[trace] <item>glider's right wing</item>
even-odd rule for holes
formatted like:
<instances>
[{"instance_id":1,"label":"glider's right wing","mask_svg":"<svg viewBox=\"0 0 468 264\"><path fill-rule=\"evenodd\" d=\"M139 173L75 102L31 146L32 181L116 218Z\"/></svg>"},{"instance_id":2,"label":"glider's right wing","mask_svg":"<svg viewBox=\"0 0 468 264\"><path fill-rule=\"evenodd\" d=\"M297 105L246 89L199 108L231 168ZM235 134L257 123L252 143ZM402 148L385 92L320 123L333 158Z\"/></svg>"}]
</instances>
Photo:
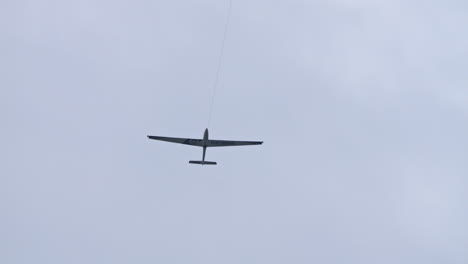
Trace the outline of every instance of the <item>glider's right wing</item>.
<instances>
[{"instance_id":1,"label":"glider's right wing","mask_svg":"<svg viewBox=\"0 0 468 264\"><path fill-rule=\"evenodd\" d=\"M264 142L260 141L239 141L221 140L208 140L207 148L208 147L217 147L236 146L257 145L260 145Z\"/></svg>"},{"instance_id":2,"label":"glider's right wing","mask_svg":"<svg viewBox=\"0 0 468 264\"><path fill-rule=\"evenodd\" d=\"M198 146L202 147L203 145L203 140L199 139L181 138L166 137L154 136L148 136L149 139L164 141L173 143L186 144L184 145Z\"/></svg>"}]
</instances>

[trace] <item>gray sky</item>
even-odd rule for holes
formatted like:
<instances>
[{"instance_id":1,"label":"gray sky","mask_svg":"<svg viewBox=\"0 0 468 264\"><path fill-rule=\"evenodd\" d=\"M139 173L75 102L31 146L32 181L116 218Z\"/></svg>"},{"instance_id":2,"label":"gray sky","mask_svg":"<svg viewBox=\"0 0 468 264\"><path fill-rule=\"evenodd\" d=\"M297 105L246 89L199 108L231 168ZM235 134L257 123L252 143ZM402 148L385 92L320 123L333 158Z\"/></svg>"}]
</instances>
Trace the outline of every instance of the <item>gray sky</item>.
<instances>
[{"instance_id":1,"label":"gray sky","mask_svg":"<svg viewBox=\"0 0 468 264\"><path fill-rule=\"evenodd\" d=\"M201 149L147 140L146 134L186 137L201 137L208 120L209 101L224 25L227 1L202 0L198 1L87 0L65 1L39 0L5 0L0 2L0 117L2 121L0 160L0 264L67 263L360 263L468 263L468 229L468 76L468 4L464 1L395 1L346 0L234 1L210 135L217 139L265 140L261 147L208 149L207 158L220 164L214 167L188 165L188 160L201 158Z\"/></svg>"}]
</instances>

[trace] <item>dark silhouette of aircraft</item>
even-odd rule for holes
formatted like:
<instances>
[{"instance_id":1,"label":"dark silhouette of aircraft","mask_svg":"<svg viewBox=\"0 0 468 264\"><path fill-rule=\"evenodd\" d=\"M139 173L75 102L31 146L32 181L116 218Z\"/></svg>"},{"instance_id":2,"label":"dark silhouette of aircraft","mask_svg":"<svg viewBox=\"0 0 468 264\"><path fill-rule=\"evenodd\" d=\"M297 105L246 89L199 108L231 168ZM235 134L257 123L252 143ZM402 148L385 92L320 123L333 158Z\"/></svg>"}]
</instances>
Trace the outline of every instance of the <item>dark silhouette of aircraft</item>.
<instances>
[{"instance_id":1,"label":"dark silhouette of aircraft","mask_svg":"<svg viewBox=\"0 0 468 264\"><path fill-rule=\"evenodd\" d=\"M207 165L215 165L218 163L211 161L205 161L206 148L211 147L223 147L236 146L257 145L261 145L264 141L241 141L219 140L213 140L209 139L209 133L207 128L204 133L203 139L179 138L168 137L154 136L148 136L149 139L157 140L188 145L194 146L203 147L203 155L201 161L188 161L192 164Z\"/></svg>"}]
</instances>

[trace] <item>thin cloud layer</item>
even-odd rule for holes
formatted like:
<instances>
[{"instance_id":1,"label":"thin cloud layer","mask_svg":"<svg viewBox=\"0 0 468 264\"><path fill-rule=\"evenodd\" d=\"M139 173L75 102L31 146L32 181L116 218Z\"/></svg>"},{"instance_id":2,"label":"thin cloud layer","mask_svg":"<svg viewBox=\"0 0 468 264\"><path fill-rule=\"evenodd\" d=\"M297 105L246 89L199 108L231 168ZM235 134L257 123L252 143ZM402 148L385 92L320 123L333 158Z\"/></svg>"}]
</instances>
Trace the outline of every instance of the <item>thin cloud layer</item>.
<instances>
[{"instance_id":1,"label":"thin cloud layer","mask_svg":"<svg viewBox=\"0 0 468 264\"><path fill-rule=\"evenodd\" d=\"M214 138L266 141L262 147L208 150L207 157L220 163L212 168L190 166L187 161L201 156L200 149L147 141L146 134L200 138L208 120L209 101L222 37L227 2L211 1L42 1L5 2L0 9L1 91L4 126L1 177L0 263L241 263L466 263L468 246L466 177L468 148L466 55L467 5L458 1L435 2L411 1L234 1L210 135Z\"/></svg>"}]
</instances>

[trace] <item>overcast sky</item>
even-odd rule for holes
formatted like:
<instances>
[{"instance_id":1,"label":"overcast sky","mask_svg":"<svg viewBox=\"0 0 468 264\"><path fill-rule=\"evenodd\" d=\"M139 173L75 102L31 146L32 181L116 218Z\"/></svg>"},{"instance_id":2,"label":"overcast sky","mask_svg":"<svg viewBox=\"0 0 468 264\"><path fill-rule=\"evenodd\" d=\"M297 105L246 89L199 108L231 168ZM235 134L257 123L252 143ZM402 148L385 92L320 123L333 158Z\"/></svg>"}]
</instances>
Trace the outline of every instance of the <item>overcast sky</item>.
<instances>
[{"instance_id":1,"label":"overcast sky","mask_svg":"<svg viewBox=\"0 0 468 264\"><path fill-rule=\"evenodd\" d=\"M188 161L202 158L200 148L147 140L146 134L200 138L207 125L210 99L226 16L227 1L203 0L148 1L144 0L1 0L0 5L0 142L0 264L158 263L243 264L270 263L468 264L468 4L464 1L374 0L258 1L234 0L209 136L216 139L264 140L263 146L208 149L207 159L219 162L217 167L189 165Z\"/></svg>"}]
</instances>

